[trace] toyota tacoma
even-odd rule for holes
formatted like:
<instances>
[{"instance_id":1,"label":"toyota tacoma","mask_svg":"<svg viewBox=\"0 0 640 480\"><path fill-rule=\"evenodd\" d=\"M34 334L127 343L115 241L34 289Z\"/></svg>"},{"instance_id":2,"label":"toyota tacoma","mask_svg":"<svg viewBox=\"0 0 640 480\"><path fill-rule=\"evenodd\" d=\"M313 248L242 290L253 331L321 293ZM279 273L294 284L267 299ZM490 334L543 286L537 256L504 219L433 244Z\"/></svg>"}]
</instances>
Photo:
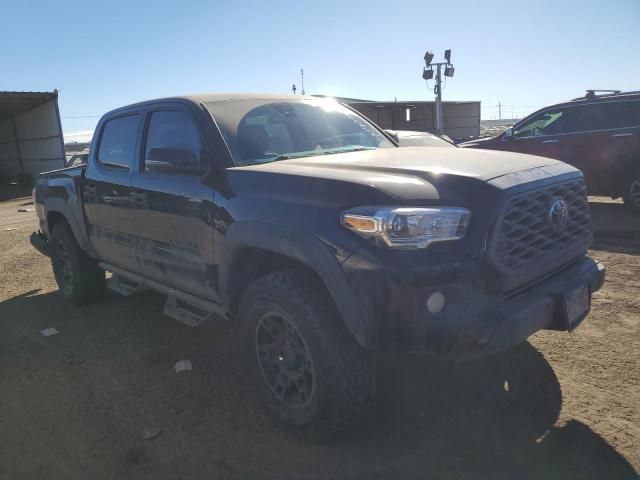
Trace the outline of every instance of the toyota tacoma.
<instances>
[{"instance_id":1,"label":"toyota tacoma","mask_svg":"<svg viewBox=\"0 0 640 480\"><path fill-rule=\"evenodd\" d=\"M388 350L459 359L477 357L513 347L541 329L571 331L589 314L591 296L604 283L604 267L586 255L593 232L582 172L560 161L522 154L441 147L398 147L393 138L355 111L332 100L307 97L232 94L179 97L142 102L109 112L99 121L86 164L39 175L33 194L40 228L30 236L33 246L50 257L59 289L74 305L98 300L107 285L125 295L147 287L168 295L164 313L192 326L214 316L222 316L237 324L243 357L263 404L283 425L310 438L325 439L361 417L373 392L373 355Z\"/></svg>"}]
</instances>

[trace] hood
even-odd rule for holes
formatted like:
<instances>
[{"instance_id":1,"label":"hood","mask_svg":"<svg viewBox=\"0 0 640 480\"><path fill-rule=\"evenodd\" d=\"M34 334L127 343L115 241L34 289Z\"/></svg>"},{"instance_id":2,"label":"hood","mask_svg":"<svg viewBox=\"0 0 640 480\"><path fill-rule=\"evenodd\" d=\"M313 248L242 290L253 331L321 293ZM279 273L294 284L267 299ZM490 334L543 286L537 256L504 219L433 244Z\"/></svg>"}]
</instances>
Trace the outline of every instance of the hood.
<instances>
[{"instance_id":1,"label":"hood","mask_svg":"<svg viewBox=\"0 0 640 480\"><path fill-rule=\"evenodd\" d=\"M467 150L445 147L404 147L317 156L279 161L257 165L234 167L229 170L263 172L340 181L370 186L386 192L398 198L423 198L438 199L442 197L440 189L462 188L464 183L486 183L496 178L522 171L563 164L556 160L517 153L486 150Z\"/></svg>"}]
</instances>

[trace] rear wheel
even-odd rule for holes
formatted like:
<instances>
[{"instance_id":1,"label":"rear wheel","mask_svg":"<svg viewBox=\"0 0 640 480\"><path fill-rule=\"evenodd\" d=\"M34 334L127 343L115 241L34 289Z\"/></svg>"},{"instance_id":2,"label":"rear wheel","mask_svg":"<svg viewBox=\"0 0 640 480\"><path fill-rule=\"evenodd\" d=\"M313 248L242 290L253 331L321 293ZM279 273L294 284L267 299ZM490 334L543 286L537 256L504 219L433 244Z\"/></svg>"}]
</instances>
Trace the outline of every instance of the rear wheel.
<instances>
[{"instance_id":1,"label":"rear wheel","mask_svg":"<svg viewBox=\"0 0 640 480\"><path fill-rule=\"evenodd\" d=\"M623 197L625 205L633 212L640 215L640 171L637 171L632 175L625 185Z\"/></svg>"},{"instance_id":2,"label":"rear wheel","mask_svg":"<svg viewBox=\"0 0 640 480\"><path fill-rule=\"evenodd\" d=\"M327 292L312 279L295 271L284 271L270 274L257 280L249 287L242 300L239 314L243 327L243 349L251 376L261 401L273 417L290 430L314 441L324 441L358 421L366 410L371 396L372 386L371 361L369 353L358 345L346 328Z\"/></svg>"},{"instance_id":3,"label":"rear wheel","mask_svg":"<svg viewBox=\"0 0 640 480\"><path fill-rule=\"evenodd\" d=\"M88 303L96 300L103 295L105 286L105 272L98 266L96 261L87 255L79 246L68 224L60 222L55 224L52 230L50 239L51 247L51 258L54 275L60 291L71 303L78 304Z\"/></svg>"}]
</instances>

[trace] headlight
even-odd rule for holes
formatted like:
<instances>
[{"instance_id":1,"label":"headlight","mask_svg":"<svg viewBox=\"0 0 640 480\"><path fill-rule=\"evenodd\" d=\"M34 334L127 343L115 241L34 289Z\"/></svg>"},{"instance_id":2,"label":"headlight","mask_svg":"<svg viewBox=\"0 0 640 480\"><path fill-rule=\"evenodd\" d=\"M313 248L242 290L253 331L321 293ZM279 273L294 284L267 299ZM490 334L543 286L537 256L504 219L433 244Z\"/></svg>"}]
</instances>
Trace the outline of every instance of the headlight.
<instances>
[{"instance_id":1,"label":"headlight","mask_svg":"<svg viewBox=\"0 0 640 480\"><path fill-rule=\"evenodd\" d=\"M341 223L355 232L367 238L379 238L389 247L396 248L416 249L429 247L430 243L457 240L463 238L471 215L470 211L464 208L450 207L434 207L430 208L412 207L358 207L341 213Z\"/></svg>"}]
</instances>

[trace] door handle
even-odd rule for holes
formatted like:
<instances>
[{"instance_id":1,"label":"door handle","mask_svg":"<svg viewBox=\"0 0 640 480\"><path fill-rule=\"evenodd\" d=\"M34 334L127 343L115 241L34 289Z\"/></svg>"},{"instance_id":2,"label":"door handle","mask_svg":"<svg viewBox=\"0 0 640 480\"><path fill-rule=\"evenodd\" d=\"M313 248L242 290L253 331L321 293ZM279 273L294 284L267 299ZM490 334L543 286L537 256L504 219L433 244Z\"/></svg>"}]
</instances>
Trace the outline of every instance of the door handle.
<instances>
[{"instance_id":1,"label":"door handle","mask_svg":"<svg viewBox=\"0 0 640 480\"><path fill-rule=\"evenodd\" d=\"M92 194L96 192L96 186L94 185L85 185L83 189L84 193L87 194Z\"/></svg>"},{"instance_id":2,"label":"door handle","mask_svg":"<svg viewBox=\"0 0 640 480\"><path fill-rule=\"evenodd\" d=\"M550 140L545 140L541 143L546 144L552 144L559 143L559 140L557 139L548 139Z\"/></svg>"},{"instance_id":3,"label":"door handle","mask_svg":"<svg viewBox=\"0 0 640 480\"><path fill-rule=\"evenodd\" d=\"M629 133L631 132L627 133L622 133L614 134L613 133L612 138L624 137L628 137L633 136L633 133Z\"/></svg>"}]
</instances>

